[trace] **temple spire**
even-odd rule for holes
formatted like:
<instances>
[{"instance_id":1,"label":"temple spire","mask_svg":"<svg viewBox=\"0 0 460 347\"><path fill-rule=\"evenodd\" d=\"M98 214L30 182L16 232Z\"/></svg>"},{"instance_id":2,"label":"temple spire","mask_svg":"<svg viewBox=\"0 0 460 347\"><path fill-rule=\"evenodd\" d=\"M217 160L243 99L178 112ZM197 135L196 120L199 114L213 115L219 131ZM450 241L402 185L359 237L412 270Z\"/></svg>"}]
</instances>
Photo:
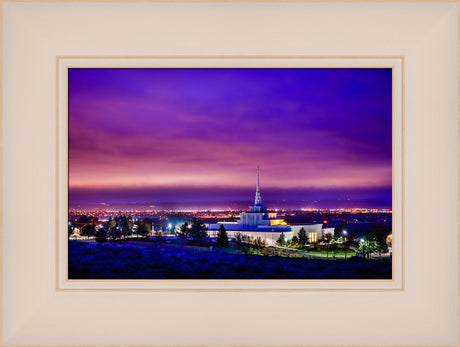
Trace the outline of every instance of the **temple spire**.
<instances>
[{"instance_id":1,"label":"temple spire","mask_svg":"<svg viewBox=\"0 0 460 347\"><path fill-rule=\"evenodd\" d=\"M260 188L259 185L259 165L257 165L257 185L255 199L255 205L260 204L261 204Z\"/></svg>"}]
</instances>

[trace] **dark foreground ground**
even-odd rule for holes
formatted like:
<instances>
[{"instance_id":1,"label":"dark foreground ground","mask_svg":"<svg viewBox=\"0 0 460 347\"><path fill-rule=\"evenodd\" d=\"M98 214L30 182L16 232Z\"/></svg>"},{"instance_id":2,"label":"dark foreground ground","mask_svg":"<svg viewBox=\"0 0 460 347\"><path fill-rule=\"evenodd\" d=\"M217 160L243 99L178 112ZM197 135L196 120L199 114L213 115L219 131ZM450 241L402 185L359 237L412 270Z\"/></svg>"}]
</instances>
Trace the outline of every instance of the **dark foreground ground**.
<instances>
[{"instance_id":1,"label":"dark foreground ground","mask_svg":"<svg viewBox=\"0 0 460 347\"><path fill-rule=\"evenodd\" d=\"M228 254L216 252L208 253L177 249L157 249L109 244L104 245L69 241L69 279L391 279L392 265L391 261L328 260L324 260L233 254Z\"/></svg>"}]
</instances>

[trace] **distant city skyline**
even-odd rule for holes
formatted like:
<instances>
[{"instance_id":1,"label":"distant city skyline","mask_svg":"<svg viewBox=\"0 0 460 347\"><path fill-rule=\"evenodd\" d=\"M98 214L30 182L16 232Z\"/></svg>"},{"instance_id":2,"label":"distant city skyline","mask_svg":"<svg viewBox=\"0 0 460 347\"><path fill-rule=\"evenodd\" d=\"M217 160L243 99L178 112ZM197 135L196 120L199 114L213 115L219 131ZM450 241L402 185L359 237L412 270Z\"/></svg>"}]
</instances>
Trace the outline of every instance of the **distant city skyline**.
<instances>
[{"instance_id":1,"label":"distant city skyline","mask_svg":"<svg viewBox=\"0 0 460 347\"><path fill-rule=\"evenodd\" d=\"M175 207L229 207L247 201L249 205L254 200L256 164L260 165L262 202L279 202L274 208L318 207L329 208L352 207L391 208L392 176L392 69L357 69L69 69L69 207L139 204Z\"/></svg>"}]
</instances>

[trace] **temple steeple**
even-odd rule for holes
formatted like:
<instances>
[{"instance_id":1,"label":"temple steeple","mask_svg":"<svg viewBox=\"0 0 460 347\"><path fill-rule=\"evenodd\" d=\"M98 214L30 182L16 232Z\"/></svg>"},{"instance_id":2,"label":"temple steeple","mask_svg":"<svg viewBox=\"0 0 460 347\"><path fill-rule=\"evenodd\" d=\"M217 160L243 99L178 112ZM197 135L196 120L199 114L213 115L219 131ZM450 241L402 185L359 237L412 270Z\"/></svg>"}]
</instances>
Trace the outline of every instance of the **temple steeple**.
<instances>
[{"instance_id":1,"label":"temple steeple","mask_svg":"<svg viewBox=\"0 0 460 347\"><path fill-rule=\"evenodd\" d=\"M254 205L250 206L249 207L249 211L247 215L252 215L251 219L252 218L263 218L262 219L266 217L267 207L262 204L260 191L259 172L259 165L257 165L257 181L255 198ZM252 224L247 221L246 221L242 224ZM254 214L259 214L259 217L253 217L256 215Z\"/></svg>"},{"instance_id":2,"label":"temple steeple","mask_svg":"<svg viewBox=\"0 0 460 347\"><path fill-rule=\"evenodd\" d=\"M257 165L257 186L256 190L255 201L254 205L257 205L262 204L261 199L260 193L259 180L259 165Z\"/></svg>"}]
</instances>

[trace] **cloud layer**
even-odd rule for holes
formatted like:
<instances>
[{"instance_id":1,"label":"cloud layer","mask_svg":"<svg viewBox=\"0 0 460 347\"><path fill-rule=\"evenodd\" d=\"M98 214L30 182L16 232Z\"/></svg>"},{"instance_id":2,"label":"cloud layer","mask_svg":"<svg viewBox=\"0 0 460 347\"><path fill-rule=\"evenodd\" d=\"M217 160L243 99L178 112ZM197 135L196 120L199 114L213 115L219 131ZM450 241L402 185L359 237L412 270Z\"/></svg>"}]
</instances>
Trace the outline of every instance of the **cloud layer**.
<instances>
[{"instance_id":1,"label":"cloud layer","mask_svg":"<svg viewBox=\"0 0 460 347\"><path fill-rule=\"evenodd\" d=\"M211 200L216 200L222 187L230 189L246 189L254 186L256 164L261 166L261 183L264 189L278 189L292 192L316 189L335 191L384 188L391 193L392 124L391 69L69 69L69 167L70 203L73 199L72 192L78 190L107 191L120 192L119 199L123 199L123 191L149 189L153 192L167 188L178 201L191 198L188 194L197 186ZM88 193L88 203L94 202ZM140 193L138 199L145 199Z\"/></svg>"}]
</instances>

